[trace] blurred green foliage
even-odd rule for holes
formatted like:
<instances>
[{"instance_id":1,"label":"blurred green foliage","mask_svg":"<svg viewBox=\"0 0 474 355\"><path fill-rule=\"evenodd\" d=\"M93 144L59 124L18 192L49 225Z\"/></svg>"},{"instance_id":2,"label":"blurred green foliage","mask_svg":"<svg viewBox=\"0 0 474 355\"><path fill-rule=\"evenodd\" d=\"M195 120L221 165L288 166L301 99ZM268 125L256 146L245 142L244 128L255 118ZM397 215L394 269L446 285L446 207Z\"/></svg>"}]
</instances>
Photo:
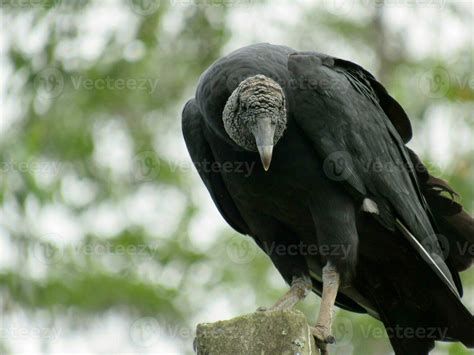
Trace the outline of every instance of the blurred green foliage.
<instances>
[{"instance_id":1,"label":"blurred green foliage","mask_svg":"<svg viewBox=\"0 0 474 355\"><path fill-rule=\"evenodd\" d=\"M32 320L23 325L26 334L34 323L69 334L77 332L111 313L120 315L132 349L159 351L163 342L173 343L175 351L190 353L195 323L216 319L216 312L226 309L225 317L253 311L260 305L270 305L286 288L266 256L245 237L238 236L222 223L189 162L180 135L180 108L192 94L199 76L243 32L251 32L246 23L230 21L236 10L242 16L274 7L257 2L123 1L104 2L82 0L29 2L7 1L2 2L5 84L2 106L4 110L0 133L0 234L2 254L6 261L0 264L1 353L14 352L25 338L11 330L13 317L20 313ZM432 53L419 61L404 45L411 31L393 31L383 2L353 2L352 17L343 8L296 4L286 6L308 6L299 20L289 24L273 23L286 33L286 44L301 49L311 49L353 59L375 72L411 115L416 129L422 129L438 109L455 119L453 132L468 130L472 139L473 87L458 78L472 79L472 43L466 42L447 59ZM383 354L391 351L381 324L369 317L339 311L335 326L338 343L333 349L335 354ZM463 198L462 203L472 212L474 201L472 183L474 159L473 151L456 150L457 138L444 131L451 155L442 168L430 147L439 143L418 138L416 145L437 174L450 181ZM468 28L465 11L452 3L441 10ZM318 301L314 295L299 306L314 323ZM460 344L440 345L439 353L468 354ZM474 278L471 271L462 275L472 307ZM47 353L55 349L57 339L43 338L38 352ZM263 41L264 34L250 33L251 40ZM412 8L422 13L423 6Z\"/></svg>"}]
</instances>

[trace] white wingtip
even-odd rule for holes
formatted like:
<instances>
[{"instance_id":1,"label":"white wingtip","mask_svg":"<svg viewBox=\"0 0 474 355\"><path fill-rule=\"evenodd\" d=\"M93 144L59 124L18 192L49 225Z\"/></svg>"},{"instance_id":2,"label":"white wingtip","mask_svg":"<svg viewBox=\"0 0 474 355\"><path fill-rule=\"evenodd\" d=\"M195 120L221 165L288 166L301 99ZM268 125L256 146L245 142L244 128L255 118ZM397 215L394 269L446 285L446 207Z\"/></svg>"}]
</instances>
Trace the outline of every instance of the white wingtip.
<instances>
[{"instance_id":1,"label":"white wingtip","mask_svg":"<svg viewBox=\"0 0 474 355\"><path fill-rule=\"evenodd\" d=\"M362 210L369 213L375 214L379 214L378 206L375 201L372 200L368 198L365 198L362 203Z\"/></svg>"}]
</instances>

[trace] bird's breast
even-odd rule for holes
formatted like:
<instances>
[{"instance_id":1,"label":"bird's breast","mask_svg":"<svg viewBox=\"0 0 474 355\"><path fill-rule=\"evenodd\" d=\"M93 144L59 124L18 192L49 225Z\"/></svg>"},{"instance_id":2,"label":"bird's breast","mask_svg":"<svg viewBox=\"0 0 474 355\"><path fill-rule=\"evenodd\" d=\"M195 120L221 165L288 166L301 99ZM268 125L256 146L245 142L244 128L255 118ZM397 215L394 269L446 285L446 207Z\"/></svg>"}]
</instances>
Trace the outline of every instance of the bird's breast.
<instances>
[{"instance_id":1,"label":"bird's breast","mask_svg":"<svg viewBox=\"0 0 474 355\"><path fill-rule=\"evenodd\" d=\"M308 142L301 136L297 130L290 126L274 149L271 165L268 171L264 170L257 152L237 151L224 142L214 143L213 151L216 159L222 167L228 166L221 173L226 186L238 207L250 211L262 212L289 225L299 225L313 228L313 224L309 209L309 201L311 194L315 192L321 181L324 177L321 173L321 163Z\"/></svg>"}]
</instances>

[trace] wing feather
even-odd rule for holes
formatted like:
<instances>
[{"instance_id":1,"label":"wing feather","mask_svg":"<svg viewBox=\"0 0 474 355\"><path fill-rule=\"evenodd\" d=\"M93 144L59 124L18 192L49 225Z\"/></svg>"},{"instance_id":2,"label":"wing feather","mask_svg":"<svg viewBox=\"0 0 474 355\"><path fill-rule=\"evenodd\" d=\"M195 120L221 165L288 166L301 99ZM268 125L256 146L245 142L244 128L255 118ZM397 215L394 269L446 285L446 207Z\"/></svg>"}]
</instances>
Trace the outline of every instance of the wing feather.
<instances>
[{"instance_id":1,"label":"wing feather","mask_svg":"<svg viewBox=\"0 0 474 355\"><path fill-rule=\"evenodd\" d=\"M206 168L212 165L215 160L210 147L205 138L202 127L203 119L195 100L191 98L184 107L182 114L182 129L188 151L194 164L200 175L220 213L231 227L240 233L248 235L250 233L249 228L242 217L226 187L220 173Z\"/></svg>"},{"instance_id":2,"label":"wing feather","mask_svg":"<svg viewBox=\"0 0 474 355\"><path fill-rule=\"evenodd\" d=\"M324 162L323 166L342 164L341 174L337 178L325 171L328 177L343 184L350 193L361 203L366 197L376 201L380 211L385 214L380 222L389 228L393 225L409 240L401 225L415 238L421 248L415 248L434 271L453 292L457 294L452 275L444 260L429 213L429 209L419 188L413 166L403 142L411 138L411 127L405 113L396 102L370 74L354 64L312 52L290 54L288 61L288 68L294 80L298 83L292 96L293 117L309 139ZM398 114L397 118L389 116L394 112ZM391 223L387 223L387 219L392 219Z\"/></svg>"}]
</instances>

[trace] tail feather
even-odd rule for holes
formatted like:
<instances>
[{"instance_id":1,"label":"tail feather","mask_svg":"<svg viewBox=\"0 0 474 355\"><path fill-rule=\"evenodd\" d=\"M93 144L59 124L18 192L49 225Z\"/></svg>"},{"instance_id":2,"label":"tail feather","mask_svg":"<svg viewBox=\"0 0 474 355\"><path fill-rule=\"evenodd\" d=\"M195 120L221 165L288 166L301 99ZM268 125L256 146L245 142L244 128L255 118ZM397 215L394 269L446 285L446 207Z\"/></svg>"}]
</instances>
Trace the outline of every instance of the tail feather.
<instances>
[{"instance_id":1,"label":"tail feather","mask_svg":"<svg viewBox=\"0 0 474 355\"><path fill-rule=\"evenodd\" d=\"M375 275L373 280L369 279L366 289L371 300L377 309L381 320L384 324L390 341L397 355L419 355L428 354L433 348L436 341L459 341L469 348L474 348L474 318L456 295L438 278L434 275L426 264L420 262L418 271L423 283L419 284L419 279L405 279L401 284L399 279L394 280L385 278L379 279Z\"/></svg>"},{"instance_id":2,"label":"tail feather","mask_svg":"<svg viewBox=\"0 0 474 355\"><path fill-rule=\"evenodd\" d=\"M459 341L469 348L474 348L474 317L463 304L460 299L431 269L412 248L405 248L402 241L398 241L400 249L394 251L404 263L390 264L380 264L376 258L369 255L358 264L358 275L363 275L357 283L358 289L375 307L380 319L385 325L389 339L397 355L419 355L428 354L434 347L436 341ZM463 210L462 205L456 200L457 194L444 180L432 176L414 152L409 150L411 160L415 168L420 189L426 201L427 209L439 235L438 239L443 250L449 252L445 261L451 272L458 288L462 294L458 272L467 269L474 260L474 255L468 253L474 246L474 219ZM382 269L380 274L372 271L377 268Z\"/></svg>"},{"instance_id":3,"label":"tail feather","mask_svg":"<svg viewBox=\"0 0 474 355\"><path fill-rule=\"evenodd\" d=\"M463 271L469 268L474 262L474 254L468 252L474 248L474 219L464 210L462 205L455 200L458 195L452 187L445 181L430 175L427 169L416 154L412 150L408 149L411 159L416 171L418 180L423 194L429 206L439 230L446 240L444 241L440 235L439 240L442 247L449 250L448 256L454 268L458 271Z\"/></svg>"}]
</instances>

